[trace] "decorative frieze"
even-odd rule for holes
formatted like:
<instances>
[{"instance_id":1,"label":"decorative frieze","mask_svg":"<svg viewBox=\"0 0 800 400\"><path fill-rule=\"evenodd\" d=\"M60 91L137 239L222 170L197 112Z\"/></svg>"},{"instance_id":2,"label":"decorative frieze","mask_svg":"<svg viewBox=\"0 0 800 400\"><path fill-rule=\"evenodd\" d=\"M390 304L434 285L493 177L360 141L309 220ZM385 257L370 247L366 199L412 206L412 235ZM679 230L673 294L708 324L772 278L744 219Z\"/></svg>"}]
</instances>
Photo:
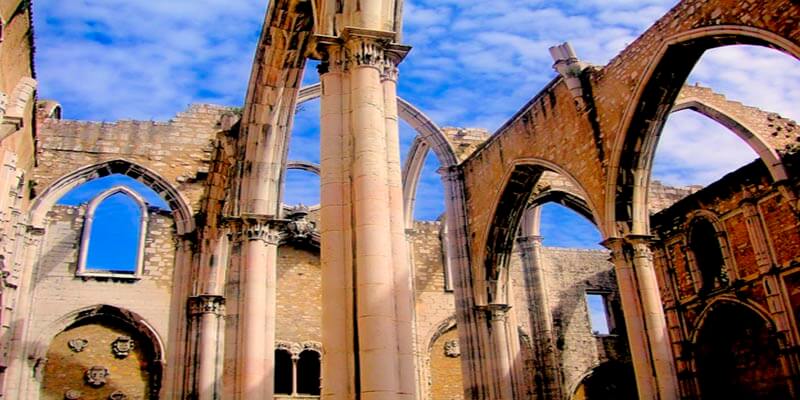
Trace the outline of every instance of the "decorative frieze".
<instances>
[{"instance_id":1,"label":"decorative frieze","mask_svg":"<svg viewBox=\"0 0 800 400\"><path fill-rule=\"evenodd\" d=\"M123 359L127 357L134 348L135 344L132 338L128 336L122 336L118 337L112 344L112 352L116 358Z\"/></svg>"},{"instance_id":2,"label":"decorative frieze","mask_svg":"<svg viewBox=\"0 0 800 400\"><path fill-rule=\"evenodd\" d=\"M459 343L457 339L453 339L445 342L444 345L444 354L446 357L455 358L461 355Z\"/></svg>"},{"instance_id":3,"label":"decorative frieze","mask_svg":"<svg viewBox=\"0 0 800 400\"><path fill-rule=\"evenodd\" d=\"M259 240L271 245L279 245L280 236L278 231L274 229L272 221L267 221L256 219L245 221L243 236L249 241Z\"/></svg>"},{"instance_id":4,"label":"decorative frieze","mask_svg":"<svg viewBox=\"0 0 800 400\"><path fill-rule=\"evenodd\" d=\"M94 387L101 387L105 385L110 374L108 368L101 366L91 366L85 373L85 379L87 384Z\"/></svg>"},{"instance_id":5,"label":"decorative frieze","mask_svg":"<svg viewBox=\"0 0 800 400\"><path fill-rule=\"evenodd\" d=\"M81 352L88 346L89 342L87 339L81 338L77 338L68 341L68 346L73 352L77 353Z\"/></svg>"},{"instance_id":6,"label":"decorative frieze","mask_svg":"<svg viewBox=\"0 0 800 400\"><path fill-rule=\"evenodd\" d=\"M123 392L119 390L117 390L110 394L108 398L110 400L127 400L128 396Z\"/></svg>"},{"instance_id":7,"label":"decorative frieze","mask_svg":"<svg viewBox=\"0 0 800 400\"><path fill-rule=\"evenodd\" d=\"M64 399L67 400L80 400L82 397L82 392L78 390L74 389L69 389L71 390L67 390L64 394Z\"/></svg>"},{"instance_id":8,"label":"decorative frieze","mask_svg":"<svg viewBox=\"0 0 800 400\"><path fill-rule=\"evenodd\" d=\"M215 295L200 295L189 298L189 311L190 315L212 314L220 316L224 314L225 306L225 299L223 296Z\"/></svg>"}]
</instances>

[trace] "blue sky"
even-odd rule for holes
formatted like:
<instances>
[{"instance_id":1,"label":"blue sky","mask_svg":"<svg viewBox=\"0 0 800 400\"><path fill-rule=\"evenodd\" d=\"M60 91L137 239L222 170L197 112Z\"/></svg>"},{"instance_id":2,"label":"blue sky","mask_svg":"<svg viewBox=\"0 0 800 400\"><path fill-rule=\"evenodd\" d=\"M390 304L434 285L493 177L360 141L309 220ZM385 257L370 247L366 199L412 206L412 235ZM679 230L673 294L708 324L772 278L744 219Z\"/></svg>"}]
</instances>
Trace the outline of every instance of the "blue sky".
<instances>
[{"instance_id":1,"label":"blue sky","mask_svg":"<svg viewBox=\"0 0 800 400\"><path fill-rule=\"evenodd\" d=\"M56 99L63 104L65 118L94 120L141 119L166 120L195 101L240 106L243 100L267 0L174 0L168 1L76 0L70 1L40 0L34 3L39 97ZM406 0L404 42L414 47L401 69L399 94L429 115L440 126L483 127L493 131L555 76L547 47L569 40L583 60L602 66L677 2L658 0L586 0L582 1L496 0L490 3L474 0ZM796 60L773 50L739 46L707 51L688 81L710 86L736 100L799 119L800 73ZM754 153L726 130L689 110L674 114L666 124L655 163L654 178L669 184L706 184L756 157ZM578 217L558 207L548 207L543 214L543 235L548 245L596 247L597 239ZM310 102L298 114L289 158L318 161L318 102ZM436 173L436 160L430 156L420 183L415 217L434 219L443 211L442 188ZM287 181L287 202L315 203L319 189L301 178ZM401 124L401 141L406 149L414 133ZM310 67L303 82L316 82L316 71Z\"/></svg>"}]
</instances>

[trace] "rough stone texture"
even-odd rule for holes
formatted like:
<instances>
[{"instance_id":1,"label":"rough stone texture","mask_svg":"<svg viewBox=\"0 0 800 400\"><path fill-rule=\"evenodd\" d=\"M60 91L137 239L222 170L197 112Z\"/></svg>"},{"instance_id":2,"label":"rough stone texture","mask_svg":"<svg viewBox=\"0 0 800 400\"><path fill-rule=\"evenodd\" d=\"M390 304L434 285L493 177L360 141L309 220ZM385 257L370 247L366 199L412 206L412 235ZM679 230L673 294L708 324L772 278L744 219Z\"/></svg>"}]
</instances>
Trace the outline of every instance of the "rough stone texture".
<instances>
[{"instance_id":1,"label":"rough stone texture","mask_svg":"<svg viewBox=\"0 0 800 400\"><path fill-rule=\"evenodd\" d=\"M112 393L119 391L127 395L127 399L136 400L150 399L150 387L149 358L147 352L143 351L141 338L134 339L134 349L126 358L117 358L112 351L112 343L121 336L136 337L134 332L107 325L94 323L71 328L60 333L54 337L47 352L47 363L44 367L42 387L39 398L43 400L64 400L66 391L77 390L83 395L79 399L94 400L107 400ZM109 374L105 384L97 388L86 382L85 372L94 365L108 368ZM70 349L68 342L74 339L82 339L88 342L87 346L78 353Z\"/></svg>"},{"instance_id":2,"label":"rough stone texture","mask_svg":"<svg viewBox=\"0 0 800 400\"><path fill-rule=\"evenodd\" d=\"M46 231L40 259L36 267L33 291L33 312L28 320L30 338L48 341L42 336L55 321L75 310L100 304L107 304L132 311L144 317L160 336L163 342L167 342L168 338L174 269L175 248L174 237L174 227L171 217L150 212L145 241L144 271L141 280L97 278L81 278L75 276L83 226L84 207L56 206L50 214L50 223Z\"/></svg>"},{"instance_id":3,"label":"rough stone texture","mask_svg":"<svg viewBox=\"0 0 800 400\"><path fill-rule=\"evenodd\" d=\"M39 163L34 179L37 191L43 190L68 171L110 160L123 159L157 172L186 197L192 209L199 210L204 188L202 180L208 172L217 132L221 130L219 122L223 114L231 110L225 107L195 104L168 122L136 121L124 121L109 123L47 119L39 123L39 142L37 158Z\"/></svg>"},{"instance_id":4,"label":"rough stone texture","mask_svg":"<svg viewBox=\"0 0 800 400\"><path fill-rule=\"evenodd\" d=\"M322 308L321 275L318 248L300 248L290 245L282 245L278 251L278 270L276 339L296 343L311 341L321 342L321 314Z\"/></svg>"},{"instance_id":5,"label":"rough stone texture","mask_svg":"<svg viewBox=\"0 0 800 400\"><path fill-rule=\"evenodd\" d=\"M609 252L601 250L585 250L554 248L545 247L543 251L543 260L548 281L548 293L551 299L551 305L564 380L564 387L568 395L591 369L606 361L629 362L624 328L613 265L608 261ZM607 296L607 302L611 316L611 335L596 335L592 333L586 299L586 292L602 293Z\"/></svg>"},{"instance_id":6,"label":"rough stone texture","mask_svg":"<svg viewBox=\"0 0 800 400\"><path fill-rule=\"evenodd\" d=\"M431 399L442 400L462 400L463 392L460 365L460 361L458 357L451 357L445 354L445 343L458 339L457 331L452 329L441 336L434 342L431 349L430 361L431 369Z\"/></svg>"},{"instance_id":7,"label":"rough stone texture","mask_svg":"<svg viewBox=\"0 0 800 400\"><path fill-rule=\"evenodd\" d=\"M800 244L797 235L800 225L795 206L786 200L784 192L771 182L770 175L762 161L758 160L727 175L720 180L652 216L652 226L660 241L655 248L654 257L672 341L682 389L682 397L691 398L697 395L698 385L703 383L692 350L705 322L719 304L733 304L745 307L737 312L744 318L748 310L756 309L759 317L769 326L775 327L778 336L787 346L797 329L796 322L800 316L796 295ZM716 281L709 291L703 292L702 269L691 249L689 241L693 218L711 218L717 232L718 243L703 243L703 246L718 246L722 249L724 282ZM760 380L764 382L776 382L781 385L791 372L785 369L765 371ZM793 154L783 158L794 177L796 172L797 155ZM792 356L778 356L788 365L798 362ZM754 347L730 349L747 355ZM740 346L760 346L760 342L747 342ZM798 183L794 178L789 184L796 191ZM768 249L761 256L760 248Z\"/></svg>"}]
</instances>

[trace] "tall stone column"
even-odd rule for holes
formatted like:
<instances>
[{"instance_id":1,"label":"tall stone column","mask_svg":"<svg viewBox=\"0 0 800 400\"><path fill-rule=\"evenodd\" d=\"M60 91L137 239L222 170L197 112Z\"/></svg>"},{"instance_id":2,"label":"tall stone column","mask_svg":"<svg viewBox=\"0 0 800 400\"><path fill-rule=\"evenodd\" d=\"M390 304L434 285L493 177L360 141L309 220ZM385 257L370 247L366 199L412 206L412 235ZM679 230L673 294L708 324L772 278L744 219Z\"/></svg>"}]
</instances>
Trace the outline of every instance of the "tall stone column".
<instances>
[{"instance_id":1,"label":"tall stone column","mask_svg":"<svg viewBox=\"0 0 800 400\"><path fill-rule=\"evenodd\" d=\"M663 308L659 293L649 245L650 236L631 236L624 239L609 239L605 243L612 253L625 320L628 339L640 399L649 399L672 400L678 398L677 383Z\"/></svg>"},{"instance_id":2,"label":"tall stone column","mask_svg":"<svg viewBox=\"0 0 800 400\"><path fill-rule=\"evenodd\" d=\"M463 183L463 173L457 166L444 167L439 170L445 190L445 206L448 240L447 256L451 267L459 340L461 352L461 369L465 399L483 399L488 398L490 391L485 361L488 357L489 347L484 345L486 329L484 322L484 313L477 309L475 302L472 271L470 262Z\"/></svg>"},{"instance_id":3,"label":"tall stone column","mask_svg":"<svg viewBox=\"0 0 800 400\"><path fill-rule=\"evenodd\" d=\"M398 355L400 359L400 393L402 398L413 399L416 388L414 354L414 298L412 286L412 270L408 250L404 214L397 102L397 83L398 75L397 60L403 56L397 55L385 50L382 80L384 99L384 113L386 125L387 167L391 226L392 257L394 270L394 280L396 300L396 315L398 334Z\"/></svg>"},{"instance_id":4,"label":"tall stone column","mask_svg":"<svg viewBox=\"0 0 800 400\"><path fill-rule=\"evenodd\" d=\"M554 329L549 299L547 282L542 263L542 236L529 235L517 238L517 242L521 250L523 269L528 293L530 322L537 361L537 374L541 374L541 385L535 390L546 400L556 400L561 398L560 370L555 342Z\"/></svg>"},{"instance_id":5,"label":"tall stone column","mask_svg":"<svg viewBox=\"0 0 800 400\"><path fill-rule=\"evenodd\" d=\"M393 190L392 176L399 175L399 163L390 163L391 143L387 142L387 135L397 136L396 107L390 104L387 117L387 103L397 102L393 79L383 79L388 51L398 55L395 60L399 61L408 48L390 43L395 33L346 27L340 36L323 44L327 58L322 69L323 95L320 114L328 122L339 126L322 127L321 174L323 194L321 198L323 258L323 278L332 280L324 283L323 300L345 305L344 312L325 306L323 319L325 326L334 325L335 335L326 334L323 338L325 351L323 381L326 387L329 379L343 369L351 366L358 379L353 382L353 388L342 387L333 392L324 388L326 398L398 399L413 397L413 362L407 363L401 352L411 354L408 343L401 343L400 337L412 337L410 313L404 309L404 293L410 293L410 278L403 261L407 262L406 250L402 243L394 245L397 232L393 228L392 221L403 222L402 193L398 199L398 207L393 207L391 194ZM332 319L332 314L346 318L344 327ZM339 359L329 360L328 351L337 351ZM341 355L354 354L352 365ZM341 91L338 102L332 91ZM347 315L347 309L355 310Z\"/></svg>"},{"instance_id":6,"label":"tall stone column","mask_svg":"<svg viewBox=\"0 0 800 400\"><path fill-rule=\"evenodd\" d=\"M198 320L199 331L198 344L198 358L195 390L198 400L214 400L219 399L221 395L219 386L220 382L218 370L220 349L222 344L219 339L220 321L224 314L224 297L216 295L201 295L190 298L190 315Z\"/></svg>"},{"instance_id":7,"label":"tall stone column","mask_svg":"<svg viewBox=\"0 0 800 400\"><path fill-rule=\"evenodd\" d=\"M489 397L494 399L507 400L514 399L513 361L510 356L508 323L510 306L505 304L488 304L490 305L479 306L480 311L484 311L489 322L493 360L493 367L491 383L494 387L494 395Z\"/></svg>"},{"instance_id":8,"label":"tall stone column","mask_svg":"<svg viewBox=\"0 0 800 400\"><path fill-rule=\"evenodd\" d=\"M274 358L276 287L276 267L278 235L268 220L256 218L244 221L244 240L242 253L243 299L241 318L242 329L240 349L240 357L242 363L240 396L244 399L268 399L273 397L274 376L273 372Z\"/></svg>"}]
</instances>

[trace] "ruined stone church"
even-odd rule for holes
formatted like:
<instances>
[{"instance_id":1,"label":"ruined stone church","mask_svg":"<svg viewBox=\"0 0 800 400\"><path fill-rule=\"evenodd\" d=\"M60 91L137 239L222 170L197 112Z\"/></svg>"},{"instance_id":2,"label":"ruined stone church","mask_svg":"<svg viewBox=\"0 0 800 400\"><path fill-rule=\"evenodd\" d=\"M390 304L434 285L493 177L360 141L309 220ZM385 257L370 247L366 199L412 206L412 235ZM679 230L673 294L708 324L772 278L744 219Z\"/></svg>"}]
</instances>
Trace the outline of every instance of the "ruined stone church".
<instances>
[{"instance_id":1,"label":"ruined stone church","mask_svg":"<svg viewBox=\"0 0 800 400\"><path fill-rule=\"evenodd\" d=\"M196 104L167 122L125 121L110 123L64 120L59 102L37 98L30 0L0 0L0 399L437 399L787 399L800 397L800 130L795 122L774 113L734 102L706 87L683 85L704 50L736 44L763 45L800 59L800 3L792 0L683 0L603 67L584 63L567 43L550 49L558 75L492 135L480 128L441 128L423 111L397 96L398 71L413 44L402 40L402 0L270 0L242 109ZM672 111L690 109L714 119L746 142L760 158L703 188L670 188L650 179L653 156L664 121ZM552 201L567 206L597 225L607 251L543 247L540 232L540 207ZM123 230L133 244L129 269L100 268L91 255L107 226L111 201L129 202L136 213ZM286 158L297 105L320 98L320 164ZM423 160L430 151L437 157L446 194L445 215L437 221L413 221L412 212ZM286 169L300 169L320 175L320 204L304 206L281 201ZM154 206L128 185L117 185L75 205L60 200L80 186L120 175L156 192L165 206ZM401 166L398 120L412 125L418 136ZM299 87L308 59L319 60L320 85ZM605 309L606 331L594 330L586 302L595 301Z\"/></svg>"}]
</instances>

